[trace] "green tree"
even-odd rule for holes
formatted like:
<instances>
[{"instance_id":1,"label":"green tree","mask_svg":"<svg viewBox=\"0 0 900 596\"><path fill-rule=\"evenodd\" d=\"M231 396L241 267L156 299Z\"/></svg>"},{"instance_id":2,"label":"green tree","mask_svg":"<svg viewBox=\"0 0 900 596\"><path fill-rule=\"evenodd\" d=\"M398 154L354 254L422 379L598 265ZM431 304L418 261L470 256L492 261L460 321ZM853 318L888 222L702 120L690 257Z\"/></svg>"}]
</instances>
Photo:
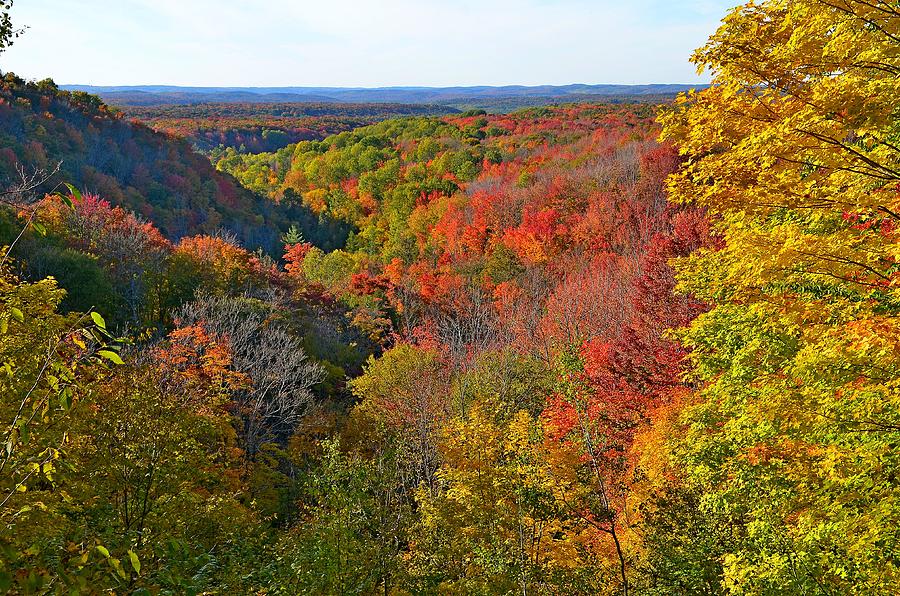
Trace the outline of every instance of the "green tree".
<instances>
[{"instance_id":1,"label":"green tree","mask_svg":"<svg viewBox=\"0 0 900 596\"><path fill-rule=\"evenodd\" d=\"M337 439L322 443L320 463L311 469L302 483L301 508L298 524L280 541L270 567L277 594L324 594L328 595L390 593L399 585L401 564L400 553L406 541L406 531L410 523L410 502L399 489L400 478L395 455L390 451L380 451L369 457L342 450Z\"/></svg>"},{"instance_id":2,"label":"green tree","mask_svg":"<svg viewBox=\"0 0 900 596\"><path fill-rule=\"evenodd\" d=\"M39 590L51 575L43 547L57 536L58 529L66 525L64 511L72 497L65 489L71 479L81 472L77 467L78 447L74 440L78 417L92 397L93 368L100 362L121 362L120 357L105 346L108 336L103 318L95 313L62 315L56 312L65 294L51 278L35 283L22 282L5 269L0 274L0 396L0 418L3 447L0 456L0 546L5 556L0 557L0 589L8 589L15 583L20 590ZM73 552L54 551L52 557L57 567L69 567L69 559L79 559L86 550Z\"/></svg>"}]
</instances>

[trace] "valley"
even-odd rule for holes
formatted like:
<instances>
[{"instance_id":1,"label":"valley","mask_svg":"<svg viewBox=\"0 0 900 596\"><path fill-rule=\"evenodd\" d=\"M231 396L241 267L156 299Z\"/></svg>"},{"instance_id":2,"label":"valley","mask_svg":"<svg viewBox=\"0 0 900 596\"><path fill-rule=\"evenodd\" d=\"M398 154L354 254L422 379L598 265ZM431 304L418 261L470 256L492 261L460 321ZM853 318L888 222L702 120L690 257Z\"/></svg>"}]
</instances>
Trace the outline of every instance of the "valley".
<instances>
[{"instance_id":1,"label":"valley","mask_svg":"<svg viewBox=\"0 0 900 596\"><path fill-rule=\"evenodd\" d=\"M0 594L564 594L647 595L892 594L898 591L900 375L899 215L900 12L892 2L767 0L732 9L691 59L712 81L690 85L284 86L67 85L0 72ZM0 55L31 32L13 26L12 2L0 3Z\"/></svg>"}]
</instances>

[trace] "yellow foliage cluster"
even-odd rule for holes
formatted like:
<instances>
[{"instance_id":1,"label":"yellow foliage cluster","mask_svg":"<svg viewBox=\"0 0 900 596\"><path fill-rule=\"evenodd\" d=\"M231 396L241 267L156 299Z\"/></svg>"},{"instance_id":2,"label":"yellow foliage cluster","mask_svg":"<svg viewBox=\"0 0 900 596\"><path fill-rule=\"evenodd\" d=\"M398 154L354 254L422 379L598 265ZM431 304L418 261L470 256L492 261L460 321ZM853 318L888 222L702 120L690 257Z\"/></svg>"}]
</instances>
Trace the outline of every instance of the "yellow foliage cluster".
<instances>
[{"instance_id":1,"label":"yellow foliage cluster","mask_svg":"<svg viewBox=\"0 0 900 596\"><path fill-rule=\"evenodd\" d=\"M711 88L681 97L673 110L662 116L663 138L678 143L688 163L668 184L673 199L705 206L720 236L720 244L679 262L680 287L716 305L681 335L692 350L701 400L681 415L685 435L667 440L690 485L703 492L707 510L742 518L746 535L723 552L724 586L733 594L794 593L896 593L900 586L900 569L895 558L900 518L900 464L895 447L900 427L900 237L900 6L892 2L860 0L770 0L737 7L693 60L714 74Z\"/></svg>"}]
</instances>

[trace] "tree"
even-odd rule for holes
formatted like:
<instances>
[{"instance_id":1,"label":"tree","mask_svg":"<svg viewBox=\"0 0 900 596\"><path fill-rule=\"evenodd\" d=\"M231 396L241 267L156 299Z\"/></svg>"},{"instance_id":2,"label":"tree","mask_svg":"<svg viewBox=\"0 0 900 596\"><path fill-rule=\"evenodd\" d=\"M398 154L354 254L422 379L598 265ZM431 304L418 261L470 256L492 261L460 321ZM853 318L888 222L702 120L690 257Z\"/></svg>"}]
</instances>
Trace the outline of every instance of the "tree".
<instances>
[{"instance_id":1,"label":"tree","mask_svg":"<svg viewBox=\"0 0 900 596\"><path fill-rule=\"evenodd\" d=\"M120 301L127 309L126 313L110 312L110 316L125 318L124 322L153 324L164 317L161 304L167 300L163 289L166 261L172 251L172 246L153 225L121 207L115 207L109 202L93 194L82 194L72 187L66 204L47 196L38 206L40 217L54 236L62 239L69 248L90 256L104 269L117 294L113 299L107 298L105 302ZM56 250L48 243L39 241L30 255L24 255L32 271L42 274L41 268L56 259L73 260L69 252ZM87 290L76 286L70 289L78 298ZM64 281L74 276L67 270L59 279ZM100 302L88 306L101 307Z\"/></svg>"},{"instance_id":2,"label":"tree","mask_svg":"<svg viewBox=\"0 0 900 596\"><path fill-rule=\"evenodd\" d=\"M418 591L440 591L467 593L547 593L596 594L609 579L601 559L597 558L592 544L596 541L595 530L570 508L570 500L583 484L573 471L578 467L578 452L546 442L541 421L524 410L514 411L493 396L472 403L465 413L453 417L441 428L440 443L441 464L437 474L440 489L431 493L423 488L416 495L421 517L412 536L410 571Z\"/></svg>"},{"instance_id":3,"label":"tree","mask_svg":"<svg viewBox=\"0 0 900 596\"><path fill-rule=\"evenodd\" d=\"M303 478L300 500L299 524L284 536L277 548L273 567L279 593L304 594L390 594L402 579L401 556L411 519L411 502L400 488L400 472L395 455L391 450L375 453L370 457L355 451L345 452L336 438L320 443L321 459Z\"/></svg>"},{"instance_id":4,"label":"tree","mask_svg":"<svg viewBox=\"0 0 900 596\"><path fill-rule=\"evenodd\" d=\"M436 485L435 473L438 467L437 436L440 425L446 418L451 407L449 399L449 376L445 365L434 351L400 343L378 359L370 358L366 365L364 374L350 382L353 393L361 400L354 413L364 420L370 420L400 446L399 459L406 475L405 485L410 492L421 486L433 489Z\"/></svg>"},{"instance_id":5,"label":"tree","mask_svg":"<svg viewBox=\"0 0 900 596\"><path fill-rule=\"evenodd\" d=\"M78 402L90 400L94 367L103 362L121 363L121 357L106 344L112 340L103 317L97 313L61 315L56 311L65 295L52 278L33 283L23 282L10 272L14 264L9 258L13 246L29 228L45 234L45 228L35 220L37 213L33 191L47 179L38 171L31 178L22 173L23 183L0 195L1 202L24 208L26 215L25 226L10 246L3 248L4 255L0 263L0 359L3 372L0 376L0 419L3 425L3 449L0 453L0 546L5 554L0 569L0 589L39 590L49 574L41 543L65 520L60 509L70 497L63 489L68 474L78 469L69 460L78 450L71 451L70 435L77 426ZM66 568L70 562L55 555L61 568Z\"/></svg>"},{"instance_id":6,"label":"tree","mask_svg":"<svg viewBox=\"0 0 900 596\"><path fill-rule=\"evenodd\" d=\"M230 295L241 294L263 285L265 273L252 253L241 247L233 236L227 235L222 237L206 236L196 236L182 239L175 247L174 252L175 257L184 259L193 265L194 269L200 273L202 286L209 292L219 295Z\"/></svg>"},{"instance_id":7,"label":"tree","mask_svg":"<svg viewBox=\"0 0 900 596\"><path fill-rule=\"evenodd\" d=\"M690 350L699 397L682 415L683 430L669 447L691 491L700 491L703 510L725 514L742 529L723 555L723 587L731 593L895 593L900 585L900 573L892 545L898 542L898 463L893 446L897 440L900 322L897 295L897 213L900 208L896 106L900 96L900 10L892 3L849 0L769 1L747 4L732 11L708 44L694 55L696 64L713 72L712 88L684 96L663 119L664 137L679 143L688 163L668 187L675 200L695 203L709 211L722 243L679 261L679 287L717 305L680 336Z\"/></svg>"},{"instance_id":8,"label":"tree","mask_svg":"<svg viewBox=\"0 0 900 596\"><path fill-rule=\"evenodd\" d=\"M241 422L240 437L244 448L251 457L268 441L285 441L294 431L301 417L310 410L313 398L311 388L323 378L323 369L317 364L310 361L299 340L275 319L276 313L269 305L246 299L202 296L181 310L178 320L186 328L199 324L216 338L229 343L234 369L248 378L248 384L233 388L231 392L236 414Z\"/></svg>"},{"instance_id":9,"label":"tree","mask_svg":"<svg viewBox=\"0 0 900 596\"><path fill-rule=\"evenodd\" d=\"M89 414L82 419L78 478L68 488L78 504L68 511L74 525L86 519L95 521L90 533L112 553L127 559L133 553L141 563L122 575L119 584L130 589L159 586L180 590L203 587L195 576L211 555L227 554L229 534L240 532L254 521L251 513L234 499L243 492L240 451L227 407L230 393L248 385L247 377L233 369L231 348L225 340L214 337L201 325L174 330L165 340L131 355L129 362L97 382ZM74 541L78 535L70 528L67 538Z\"/></svg>"},{"instance_id":10,"label":"tree","mask_svg":"<svg viewBox=\"0 0 900 596\"><path fill-rule=\"evenodd\" d=\"M3 371L0 375L0 419L3 425L2 438L4 448L0 453L0 544L4 554L0 570L0 585L3 589L38 590L52 577L49 560L57 560L57 566L78 575L78 561L86 549L61 556L52 546L60 527L66 527L65 509L71 498L66 491L84 470L78 465L80 447L75 439L80 429L80 420L91 403L96 368L102 368L102 362L121 362L120 356L106 345L109 339L103 318L96 313L61 315L56 311L65 293L50 279L34 283L22 282L4 269L0 275L0 365Z\"/></svg>"}]
</instances>

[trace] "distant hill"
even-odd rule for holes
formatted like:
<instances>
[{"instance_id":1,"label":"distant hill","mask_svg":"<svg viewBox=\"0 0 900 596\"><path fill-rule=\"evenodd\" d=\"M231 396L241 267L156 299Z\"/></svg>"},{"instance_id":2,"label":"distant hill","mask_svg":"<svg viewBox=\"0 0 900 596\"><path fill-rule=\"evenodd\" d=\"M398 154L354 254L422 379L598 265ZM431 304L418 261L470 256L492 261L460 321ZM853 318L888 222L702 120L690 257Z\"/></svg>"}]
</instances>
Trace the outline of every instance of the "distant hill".
<instances>
[{"instance_id":1,"label":"distant hill","mask_svg":"<svg viewBox=\"0 0 900 596\"><path fill-rule=\"evenodd\" d=\"M560 86L546 85L532 86L405 87L355 88L331 87L186 87L158 85L134 86L105 86L65 85L62 89L84 91L98 95L111 104L125 106L212 103L222 102L237 103L274 103L307 102L435 104L456 107L511 108L567 102L601 101L610 98L659 98L672 97L680 92L705 86L670 84L629 85L602 84L598 85L572 84Z\"/></svg>"}]
</instances>

